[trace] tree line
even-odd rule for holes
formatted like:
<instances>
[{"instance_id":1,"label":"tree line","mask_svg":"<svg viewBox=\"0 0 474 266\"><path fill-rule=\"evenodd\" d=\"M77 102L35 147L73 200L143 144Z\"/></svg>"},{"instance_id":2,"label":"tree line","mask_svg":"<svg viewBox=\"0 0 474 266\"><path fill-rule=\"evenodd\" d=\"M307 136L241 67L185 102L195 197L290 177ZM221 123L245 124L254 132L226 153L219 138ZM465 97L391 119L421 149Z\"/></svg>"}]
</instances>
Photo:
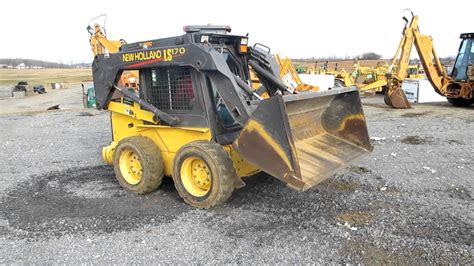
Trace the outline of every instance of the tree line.
<instances>
[{"instance_id":1,"label":"tree line","mask_svg":"<svg viewBox=\"0 0 474 266\"><path fill-rule=\"evenodd\" d=\"M71 62L67 63L61 62L52 62L40 60L31 59L15 58L3 58L1 59L0 60L0 64L15 67L23 63L24 63L26 67L32 67L37 66L35 67L52 68L85 68L90 67L91 63L84 63L86 62L79 63L75 63Z\"/></svg>"}]
</instances>

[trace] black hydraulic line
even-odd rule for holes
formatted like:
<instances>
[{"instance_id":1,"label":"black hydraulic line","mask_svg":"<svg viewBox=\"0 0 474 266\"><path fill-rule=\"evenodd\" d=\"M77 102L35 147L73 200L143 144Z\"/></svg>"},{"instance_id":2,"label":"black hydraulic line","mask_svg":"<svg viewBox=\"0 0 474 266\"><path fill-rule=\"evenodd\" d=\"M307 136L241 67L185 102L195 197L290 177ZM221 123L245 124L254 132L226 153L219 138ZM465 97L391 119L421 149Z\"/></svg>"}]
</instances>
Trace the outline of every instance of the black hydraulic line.
<instances>
[{"instance_id":1,"label":"black hydraulic line","mask_svg":"<svg viewBox=\"0 0 474 266\"><path fill-rule=\"evenodd\" d=\"M281 80L270 73L260 66L259 66L257 62L253 60L249 60L249 64L254 70L257 74L259 74L269 81L278 88L282 92L288 92L293 95L293 92L289 90L287 86Z\"/></svg>"},{"instance_id":2,"label":"black hydraulic line","mask_svg":"<svg viewBox=\"0 0 474 266\"><path fill-rule=\"evenodd\" d=\"M262 98L258 94L254 92L252 88L249 86L237 76L235 75L233 75L236 82L239 87L246 93L251 97L253 96L254 97L260 100L262 100Z\"/></svg>"},{"instance_id":3,"label":"black hydraulic line","mask_svg":"<svg viewBox=\"0 0 474 266\"><path fill-rule=\"evenodd\" d=\"M269 68L270 66L270 64L261 53L254 50L253 49L250 53L251 59L252 60L258 61L258 63L263 65Z\"/></svg>"},{"instance_id":4,"label":"black hydraulic line","mask_svg":"<svg viewBox=\"0 0 474 266\"><path fill-rule=\"evenodd\" d=\"M154 114L154 118L155 122L159 120L163 121L167 124L171 126L175 125L179 122L179 118L170 115L164 112L147 102L125 89L120 88L115 85L113 85L114 88L118 90L125 96L129 98L133 101L146 109L150 111Z\"/></svg>"}]
</instances>

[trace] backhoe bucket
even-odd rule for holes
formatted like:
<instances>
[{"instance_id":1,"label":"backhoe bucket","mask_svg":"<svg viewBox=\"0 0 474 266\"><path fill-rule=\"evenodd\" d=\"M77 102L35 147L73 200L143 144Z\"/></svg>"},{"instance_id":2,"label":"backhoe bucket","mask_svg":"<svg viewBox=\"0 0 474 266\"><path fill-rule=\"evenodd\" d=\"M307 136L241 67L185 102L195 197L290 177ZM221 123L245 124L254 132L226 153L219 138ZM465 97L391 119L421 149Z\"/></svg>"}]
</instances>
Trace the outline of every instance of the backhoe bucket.
<instances>
[{"instance_id":1,"label":"backhoe bucket","mask_svg":"<svg viewBox=\"0 0 474 266\"><path fill-rule=\"evenodd\" d=\"M387 91L384 96L384 100L385 104L394 108L398 108L403 109L411 108L411 105L407 98L405 93L404 90L399 87L396 88L391 90L387 90Z\"/></svg>"},{"instance_id":2,"label":"backhoe bucket","mask_svg":"<svg viewBox=\"0 0 474 266\"><path fill-rule=\"evenodd\" d=\"M303 191L321 182L363 155L369 153L373 148L370 143L366 123L361 104L358 90L354 88L343 88L320 92L307 92L293 95L277 96L271 97L260 102L233 145L244 159L252 163L264 171L285 182L292 188Z\"/></svg>"}]
</instances>

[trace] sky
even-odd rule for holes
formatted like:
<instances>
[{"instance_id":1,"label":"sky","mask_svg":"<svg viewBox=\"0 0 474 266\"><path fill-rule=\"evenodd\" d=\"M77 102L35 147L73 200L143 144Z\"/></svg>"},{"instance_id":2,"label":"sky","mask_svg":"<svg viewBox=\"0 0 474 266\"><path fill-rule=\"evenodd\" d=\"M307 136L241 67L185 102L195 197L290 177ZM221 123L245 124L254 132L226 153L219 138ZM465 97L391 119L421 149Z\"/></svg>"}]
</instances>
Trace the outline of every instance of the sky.
<instances>
[{"instance_id":1,"label":"sky","mask_svg":"<svg viewBox=\"0 0 474 266\"><path fill-rule=\"evenodd\" d=\"M455 56L459 45L459 34L463 32L474 32L474 23L472 17L474 6L474 0L454 0L448 1L410 0L374 1L366 0L348 1L344 0L332 1L217 1L211 0L189 1L122 1L118 0L112 1L85 0L75 1L57 1L45 0L39 1L11 0L2 2L2 12L0 16L0 58L26 58L68 63L92 62L93 57L88 40L87 25L91 19L101 14L107 14L106 30L109 39L124 39L129 43L152 39L181 35L183 25L202 24L227 25L232 26L232 34L241 35L249 34L249 44L259 42L271 47L271 51L292 58L300 58L334 56L354 56L367 52L375 52L386 58L392 58L399 43L404 23L402 19L402 10L409 8L419 16L420 32L433 37L435 49L440 57Z\"/></svg>"}]
</instances>

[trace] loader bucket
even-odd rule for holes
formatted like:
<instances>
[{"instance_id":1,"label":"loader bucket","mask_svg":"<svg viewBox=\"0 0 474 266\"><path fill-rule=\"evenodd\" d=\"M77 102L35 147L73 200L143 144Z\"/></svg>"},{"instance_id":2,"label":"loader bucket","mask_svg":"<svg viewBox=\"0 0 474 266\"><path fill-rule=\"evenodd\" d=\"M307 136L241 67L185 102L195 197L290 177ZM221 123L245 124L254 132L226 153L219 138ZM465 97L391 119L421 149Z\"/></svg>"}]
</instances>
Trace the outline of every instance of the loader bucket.
<instances>
[{"instance_id":1,"label":"loader bucket","mask_svg":"<svg viewBox=\"0 0 474 266\"><path fill-rule=\"evenodd\" d=\"M340 88L342 89L319 92L309 92L292 95L270 97L261 101L242 130L238 138L234 141L233 146L241 155L244 159L252 163L264 171L285 182L292 188L303 191L321 182L363 155L369 153L373 148L370 143L366 124L357 88Z\"/></svg>"}]
</instances>

